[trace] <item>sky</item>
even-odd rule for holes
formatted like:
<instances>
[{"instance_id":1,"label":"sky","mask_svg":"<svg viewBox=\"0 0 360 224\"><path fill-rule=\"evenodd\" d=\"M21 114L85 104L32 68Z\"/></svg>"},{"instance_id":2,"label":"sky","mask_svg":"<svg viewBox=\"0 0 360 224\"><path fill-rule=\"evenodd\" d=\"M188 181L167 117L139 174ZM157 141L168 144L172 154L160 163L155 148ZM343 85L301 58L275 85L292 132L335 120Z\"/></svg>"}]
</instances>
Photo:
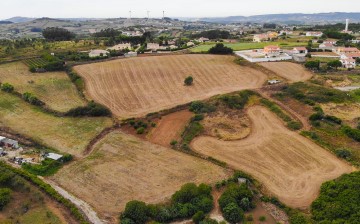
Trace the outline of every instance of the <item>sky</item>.
<instances>
[{"instance_id":1,"label":"sky","mask_svg":"<svg viewBox=\"0 0 360 224\"><path fill-rule=\"evenodd\" d=\"M4 19L16 16L33 17L72 18L105 18L128 17L131 9L133 17L147 17L147 11L150 11L150 17L162 17L162 12L164 9L166 17L214 17L237 16L244 16L264 14L289 13L308 13L331 12L360 12L360 0L180 0L102 0L0 0L0 19Z\"/></svg>"}]
</instances>

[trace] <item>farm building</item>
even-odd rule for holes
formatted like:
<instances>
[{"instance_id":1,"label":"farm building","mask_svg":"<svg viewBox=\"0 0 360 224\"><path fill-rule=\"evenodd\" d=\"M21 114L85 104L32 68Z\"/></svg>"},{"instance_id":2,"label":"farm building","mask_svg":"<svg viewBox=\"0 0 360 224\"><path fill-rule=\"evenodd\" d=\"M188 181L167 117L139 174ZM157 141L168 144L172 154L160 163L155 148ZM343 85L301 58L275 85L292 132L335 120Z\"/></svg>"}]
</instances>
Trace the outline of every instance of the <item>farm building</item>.
<instances>
[{"instance_id":1,"label":"farm building","mask_svg":"<svg viewBox=\"0 0 360 224\"><path fill-rule=\"evenodd\" d=\"M306 32L306 36L311 37L320 37L324 34L321 32Z\"/></svg>"},{"instance_id":2,"label":"farm building","mask_svg":"<svg viewBox=\"0 0 360 224\"><path fill-rule=\"evenodd\" d=\"M105 50L101 50L97 49L99 50L91 50L89 53L89 57L102 57L107 56L108 53L109 55L109 52Z\"/></svg>"},{"instance_id":3,"label":"farm building","mask_svg":"<svg viewBox=\"0 0 360 224\"><path fill-rule=\"evenodd\" d=\"M279 80L273 79L275 80L268 80L268 84L272 85L275 84L282 82Z\"/></svg>"},{"instance_id":4,"label":"farm building","mask_svg":"<svg viewBox=\"0 0 360 224\"><path fill-rule=\"evenodd\" d=\"M187 42L187 45L188 47L196 45L192 42Z\"/></svg>"},{"instance_id":5,"label":"farm building","mask_svg":"<svg viewBox=\"0 0 360 224\"><path fill-rule=\"evenodd\" d=\"M18 141L14 140L1 136L0 137L0 146L4 146L14 148L16 149L19 148Z\"/></svg>"},{"instance_id":6,"label":"farm building","mask_svg":"<svg viewBox=\"0 0 360 224\"><path fill-rule=\"evenodd\" d=\"M293 53L296 54L307 54L308 52L307 48L303 47L297 47L293 48Z\"/></svg>"},{"instance_id":7,"label":"farm building","mask_svg":"<svg viewBox=\"0 0 360 224\"><path fill-rule=\"evenodd\" d=\"M203 43L211 41L209 40L211 39L207 38L202 37L198 39L198 42Z\"/></svg>"},{"instance_id":8,"label":"farm building","mask_svg":"<svg viewBox=\"0 0 360 224\"><path fill-rule=\"evenodd\" d=\"M157 51L159 48L160 50L160 45L157 43L147 43L147 48L148 50Z\"/></svg>"},{"instance_id":9,"label":"farm building","mask_svg":"<svg viewBox=\"0 0 360 224\"><path fill-rule=\"evenodd\" d=\"M319 45L319 48L322 49L333 50L335 48L334 44L330 43L323 43Z\"/></svg>"},{"instance_id":10,"label":"farm building","mask_svg":"<svg viewBox=\"0 0 360 224\"><path fill-rule=\"evenodd\" d=\"M280 47L271 45L269 46L265 46L263 52L267 55L279 55L281 51Z\"/></svg>"},{"instance_id":11,"label":"farm building","mask_svg":"<svg viewBox=\"0 0 360 224\"><path fill-rule=\"evenodd\" d=\"M128 49L130 50L131 48L131 44L129 43L125 43L123 44L118 44L114 46L107 49L108 50L118 50L116 51Z\"/></svg>"},{"instance_id":12,"label":"farm building","mask_svg":"<svg viewBox=\"0 0 360 224\"><path fill-rule=\"evenodd\" d=\"M350 58L356 60L358 58L360 58L360 52L358 53L346 53L341 55L341 59L345 59Z\"/></svg>"},{"instance_id":13,"label":"farm building","mask_svg":"<svg viewBox=\"0 0 360 224\"><path fill-rule=\"evenodd\" d=\"M274 39L278 37L278 33L274 32L269 32L267 33L254 35L253 40L253 42L261 42L270 40Z\"/></svg>"},{"instance_id":14,"label":"farm building","mask_svg":"<svg viewBox=\"0 0 360 224\"><path fill-rule=\"evenodd\" d=\"M137 52L127 52L129 53L125 53L124 55L126 58L131 57L137 57Z\"/></svg>"},{"instance_id":15,"label":"farm building","mask_svg":"<svg viewBox=\"0 0 360 224\"><path fill-rule=\"evenodd\" d=\"M359 49L358 49L354 47L339 47L333 50L333 51L338 54L341 55L341 54L354 53L360 53Z\"/></svg>"},{"instance_id":16,"label":"farm building","mask_svg":"<svg viewBox=\"0 0 360 224\"><path fill-rule=\"evenodd\" d=\"M48 153L44 155L44 157L49 159L56 160L56 161L62 158L63 156L59 154L53 153Z\"/></svg>"}]
</instances>

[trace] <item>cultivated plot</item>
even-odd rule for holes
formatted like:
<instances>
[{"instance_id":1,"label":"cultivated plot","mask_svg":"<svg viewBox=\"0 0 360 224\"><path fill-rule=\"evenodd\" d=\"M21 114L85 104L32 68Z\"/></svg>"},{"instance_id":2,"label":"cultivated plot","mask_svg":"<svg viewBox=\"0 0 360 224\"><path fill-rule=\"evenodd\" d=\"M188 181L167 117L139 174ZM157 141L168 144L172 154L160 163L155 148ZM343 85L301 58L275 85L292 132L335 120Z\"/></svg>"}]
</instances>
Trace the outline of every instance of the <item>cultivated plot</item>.
<instances>
[{"instance_id":1,"label":"cultivated plot","mask_svg":"<svg viewBox=\"0 0 360 224\"><path fill-rule=\"evenodd\" d=\"M48 105L52 109L62 112L65 112L72 108L85 105L86 103L78 94L74 85L73 85L65 72L31 73L26 65L20 62L13 63L5 64L0 65L0 83L10 83L15 87L15 91L22 93L27 92L33 93L37 97Z\"/></svg>"},{"instance_id":2,"label":"cultivated plot","mask_svg":"<svg viewBox=\"0 0 360 224\"><path fill-rule=\"evenodd\" d=\"M245 89L251 89L260 87L265 81L267 76L261 72L249 67L237 65L233 62L235 58L231 56L199 55L178 55L174 56L160 56L136 58L123 59L99 63L76 66L74 69L85 79L86 89L88 96L96 101L105 105L111 109L114 114L120 118L125 118L145 115L149 113L169 108L196 100L201 100L219 94ZM190 75L194 77L194 82L192 86L184 86L184 78Z\"/></svg>"},{"instance_id":3,"label":"cultivated plot","mask_svg":"<svg viewBox=\"0 0 360 224\"><path fill-rule=\"evenodd\" d=\"M95 145L93 154L82 160L73 163L65 167L54 176L54 180L63 187L83 200L87 202L100 214L101 218L105 218L109 219L111 223L115 223L119 213L124 209L126 203L131 200L141 200L150 203L157 203L165 201L167 199L184 184L189 182L202 183L213 183L226 178L230 175L227 170L200 159L157 145L141 140L133 136L125 134L119 130L111 133Z\"/></svg>"},{"instance_id":4,"label":"cultivated plot","mask_svg":"<svg viewBox=\"0 0 360 224\"><path fill-rule=\"evenodd\" d=\"M262 65L262 66L274 72L281 77L286 79L290 81L291 82L305 81L311 78L312 74L301 65L299 64L288 62L264 62L259 64Z\"/></svg>"},{"instance_id":5,"label":"cultivated plot","mask_svg":"<svg viewBox=\"0 0 360 224\"><path fill-rule=\"evenodd\" d=\"M112 125L111 119L106 117L94 118L81 118L57 117L40 111L38 108L27 103L18 97L0 91L0 126L8 127L18 133L29 137L39 142L64 152L70 153L74 155L81 155L89 142L105 128Z\"/></svg>"},{"instance_id":6,"label":"cultivated plot","mask_svg":"<svg viewBox=\"0 0 360 224\"><path fill-rule=\"evenodd\" d=\"M191 147L196 151L215 158L225 162L234 168L242 170L249 173L259 180L270 192L288 205L293 207L304 208L308 207L318 194L321 184L326 181L333 179L341 175L352 171L352 167L337 158L332 154L301 135L290 131L286 128L278 117L263 107L255 106L248 109L248 115L252 122L252 133L245 139L237 141L225 142L212 137L199 137L194 140Z\"/></svg>"}]
</instances>

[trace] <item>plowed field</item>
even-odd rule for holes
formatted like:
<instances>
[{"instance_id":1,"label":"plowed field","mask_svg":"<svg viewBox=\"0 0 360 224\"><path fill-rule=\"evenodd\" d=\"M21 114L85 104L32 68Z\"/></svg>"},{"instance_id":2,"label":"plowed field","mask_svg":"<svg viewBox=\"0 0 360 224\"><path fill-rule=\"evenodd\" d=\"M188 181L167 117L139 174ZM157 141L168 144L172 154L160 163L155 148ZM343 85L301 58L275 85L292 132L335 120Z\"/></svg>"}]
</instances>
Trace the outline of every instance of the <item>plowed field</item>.
<instances>
[{"instance_id":1,"label":"plowed field","mask_svg":"<svg viewBox=\"0 0 360 224\"><path fill-rule=\"evenodd\" d=\"M304 208L308 207L318 194L321 184L326 181L352 171L352 167L334 156L334 155L317 145L308 139L294 132L289 131L278 117L271 112L264 108L259 106L255 106L248 109L248 114L252 122L252 133L246 139L235 141L222 141L212 137L198 137L192 144L192 148L198 152L215 158L225 162L234 168L246 171L251 174L261 182L274 195L288 205L293 207Z\"/></svg>"},{"instance_id":2,"label":"plowed field","mask_svg":"<svg viewBox=\"0 0 360 224\"><path fill-rule=\"evenodd\" d=\"M173 56L161 56L121 59L98 63L77 66L74 68L85 80L87 95L96 101L105 105L111 109L114 114L120 118L125 118L145 115L149 113L169 108L196 100L204 99L219 94L245 89L250 89L260 87L266 80L267 76L261 72L245 66L236 65L233 61L235 57L229 56L203 55L177 55ZM194 78L194 82L192 86L184 86L184 79L190 75Z\"/></svg>"},{"instance_id":3,"label":"plowed field","mask_svg":"<svg viewBox=\"0 0 360 224\"><path fill-rule=\"evenodd\" d=\"M279 76L288 80L291 82L305 81L311 78L312 74L301 65L299 64L288 62L265 62L259 64L261 65L279 75Z\"/></svg>"}]
</instances>

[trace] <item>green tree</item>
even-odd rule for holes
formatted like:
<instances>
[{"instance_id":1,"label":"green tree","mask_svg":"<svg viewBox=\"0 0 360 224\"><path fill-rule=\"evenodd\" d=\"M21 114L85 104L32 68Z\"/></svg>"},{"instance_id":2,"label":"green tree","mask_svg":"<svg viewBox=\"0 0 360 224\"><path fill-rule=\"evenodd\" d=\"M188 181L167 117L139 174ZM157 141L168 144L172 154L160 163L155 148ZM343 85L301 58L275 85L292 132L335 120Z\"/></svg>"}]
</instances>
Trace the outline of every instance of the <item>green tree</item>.
<instances>
[{"instance_id":1,"label":"green tree","mask_svg":"<svg viewBox=\"0 0 360 224\"><path fill-rule=\"evenodd\" d=\"M11 84L7 83L3 83L1 86L1 90L5 92L9 92L10 93L14 91L14 88Z\"/></svg>"},{"instance_id":2,"label":"green tree","mask_svg":"<svg viewBox=\"0 0 360 224\"><path fill-rule=\"evenodd\" d=\"M124 213L122 215L122 219L126 219L126 218L131 220L136 224L143 224L147 222L148 218L148 209L145 203L143 202L134 200L127 203L125 209Z\"/></svg>"},{"instance_id":3,"label":"green tree","mask_svg":"<svg viewBox=\"0 0 360 224\"><path fill-rule=\"evenodd\" d=\"M204 212L203 211L199 211L193 215L192 220L195 224L199 224L200 222L200 221L204 220L205 216Z\"/></svg>"},{"instance_id":4,"label":"green tree","mask_svg":"<svg viewBox=\"0 0 360 224\"><path fill-rule=\"evenodd\" d=\"M221 43L217 43L214 47L210 48L208 52L211 54L231 54L233 53L233 49L225 46L225 45Z\"/></svg>"},{"instance_id":5,"label":"green tree","mask_svg":"<svg viewBox=\"0 0 360 224\"><path fill-rule=\"evenodd\" d=\"M311 69L315 70L319 70L320 66L320 61L316 60L317 61L309 61L305 63L305 67Z\"/></svg>"},{"instance_id":6,"label":"green tree","mask_svg":"<svg viewBox=\"0 0 360 224\"><path fill-rule=\"evenodd\" d=\"M342 65L342 63L338 60L332 60L334 61L330 61L327 63L327 67L330 68L335 68L337 71L338 67L341 67Z\"/></svg>"},{"instance_id":7,"label":"green tree","mask_svg":"<svg viewBox=\"0 0 360 224\"><path fill-rule=\"evenodd\" d=\"M10 202L11 196L11 190L8 188L0 188L0 211Z\"/></svg>"},{"instance_id":8,"label":"green tree","mask_svg":"<svg viewBox=\"0 0 360 224\"><path fill-rule=\"evenodd\" d=\"M189 86L193 84L193 77L191 76L189 76L185 78L184 83L185 85Z\"/></svg>"},{"instance_id":9,"label":"green tree","mask_svg":"<svg viewBox=\"0 0 360 224\"><path fill-rule=\"evenodd\" d=\"M223 213L224 217L228 222L233 223L238 223L242 221L244 217L244 214L240 207L235 203L230 203L223 209Z\"/></svg>"}]
</instances>

